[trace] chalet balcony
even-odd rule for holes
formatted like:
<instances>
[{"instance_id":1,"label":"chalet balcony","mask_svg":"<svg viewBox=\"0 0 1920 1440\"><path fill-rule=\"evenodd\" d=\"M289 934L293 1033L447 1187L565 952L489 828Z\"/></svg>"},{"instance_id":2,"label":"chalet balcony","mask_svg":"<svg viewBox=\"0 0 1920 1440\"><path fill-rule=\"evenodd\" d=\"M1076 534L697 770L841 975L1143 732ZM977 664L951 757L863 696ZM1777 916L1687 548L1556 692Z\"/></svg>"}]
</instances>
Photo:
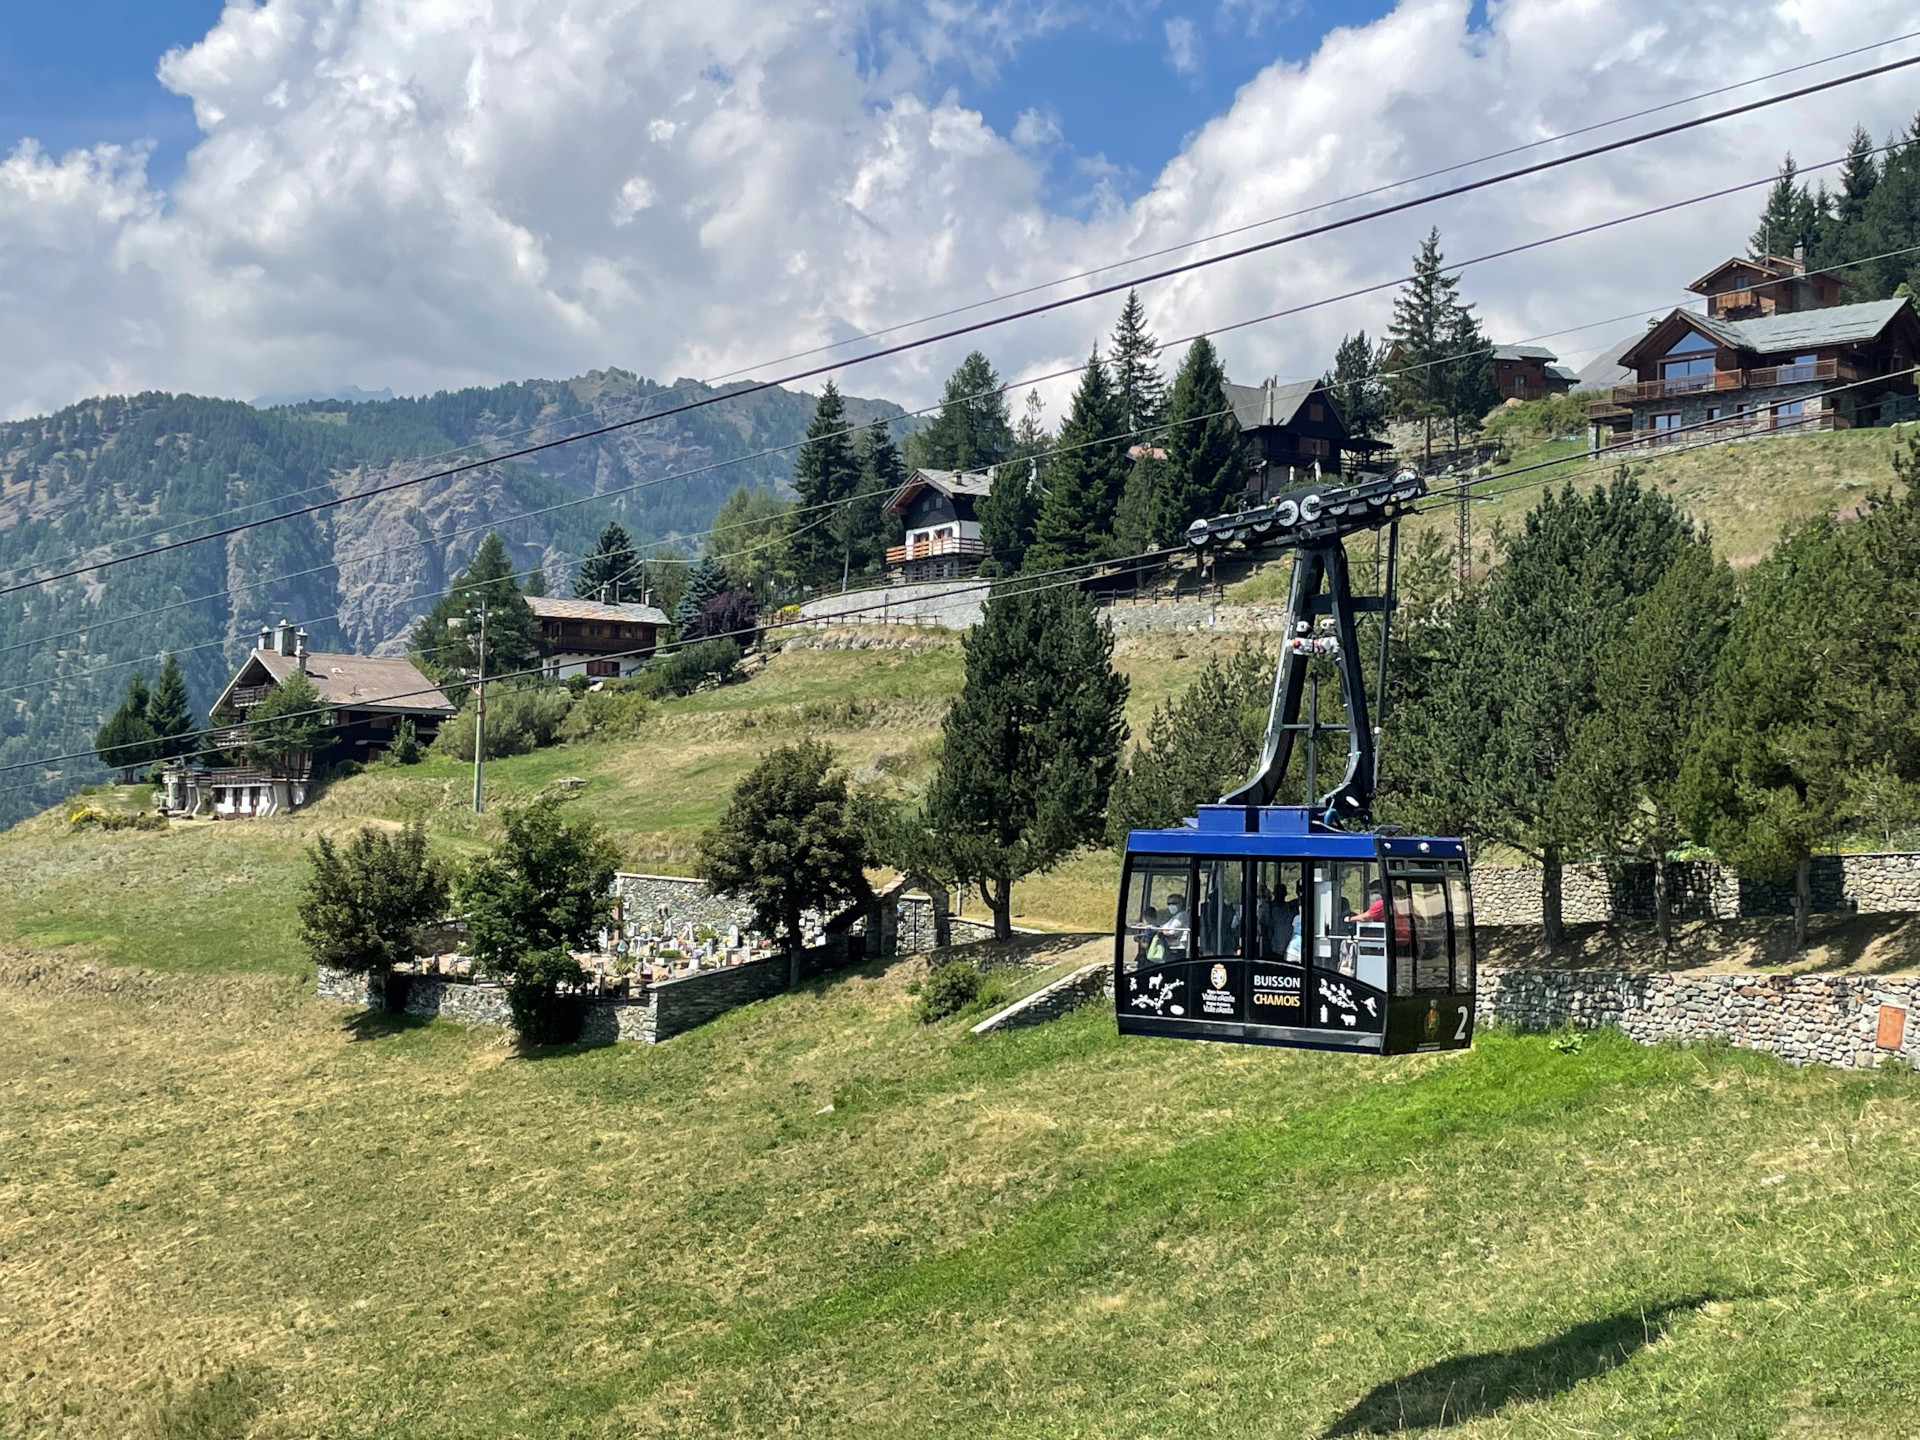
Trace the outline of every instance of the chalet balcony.
<instances>
[{"instance_id":1,"label":"chalet balcony","mask_svg":"<svg viewBox=\"0 0 1920 1440\"><path fill-rule=\"evenodd\" d=\"M1760 368L1749 371L1749 384L1754 387L1769 387L1803 382L1833 380L1839 377L1839 361L1830 358L1808 363Z\"/></svg>"},{"instance_id":2,"label":"chalet balcony","mask_svg":"<svg viewBox=\"0 0 1920 1440\"><path fill-rule=\"evenodd\" d=\"M1721 370L1709 374L1681 376L1614 387L1610 400L1612 407L1624 407L1636 403L1709 392L1744 389L1749 385L1749 372L1742 370ZM1595 409L1598 405L1609 402L1595 402Z\"/></svg>"},{"instance_id":3,"label":"chalet balcony","mask_svg":"<svg viewBox=\"0 0 1920 1440\"><path fill-rule=\"evenodd\" d=\"M261 701L276 688L274 685L261 685L238 686L230 693L229 702L233 708L244 710Z\"/></svg>"},{"instance_id":4,"label":"chalet balcony","mask_svg":"<svg viewBox=\"0 0 1920 1440\"><path fill-rule=\"evenodd\" d=\"M1659 431L1639 430L1603 445L1601 449L1607 452L1624 449L1653 449L1792 434L1840 430L1853 427L1850 419L1831 410L1793 415L1775 415L1769 410L1763 409L1692 428Z\"/></svg>"},{"instance_id":5,"label":"chalet balcony","mask_svg":"<svg viewBox=\"0 0 1920 1440\"><path fill-rule=\"evenodd\" d=\"M903 545L888 547L887 563L892 566L939 558L983 558L989 553L984 542L977 539L957 537L943 537L927 540L911 541Z\"/></svg>"}]
</instances>

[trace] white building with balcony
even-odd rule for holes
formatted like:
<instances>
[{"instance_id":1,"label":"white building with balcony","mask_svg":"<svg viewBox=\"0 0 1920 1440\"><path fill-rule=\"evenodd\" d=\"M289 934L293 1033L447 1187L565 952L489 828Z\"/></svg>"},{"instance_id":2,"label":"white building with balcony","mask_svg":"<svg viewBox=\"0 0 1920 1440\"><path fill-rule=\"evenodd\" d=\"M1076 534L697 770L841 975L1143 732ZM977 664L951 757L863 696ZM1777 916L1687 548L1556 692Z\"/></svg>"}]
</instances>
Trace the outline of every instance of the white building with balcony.
<instances>
[{"instance_id":1,"label":"white building with balcony","mask_svg":"<svg viewBox=\"0 0 1920 1440\"><path fill-rule=\"evenodd\" d=\"M905 529L904 544L888 548L888 568L909 582L962 578L973 574L986 554L976 508L989 495L993 473L917 469L887 503L888 512L901 516Z\"/></svg>"}]
</instances>

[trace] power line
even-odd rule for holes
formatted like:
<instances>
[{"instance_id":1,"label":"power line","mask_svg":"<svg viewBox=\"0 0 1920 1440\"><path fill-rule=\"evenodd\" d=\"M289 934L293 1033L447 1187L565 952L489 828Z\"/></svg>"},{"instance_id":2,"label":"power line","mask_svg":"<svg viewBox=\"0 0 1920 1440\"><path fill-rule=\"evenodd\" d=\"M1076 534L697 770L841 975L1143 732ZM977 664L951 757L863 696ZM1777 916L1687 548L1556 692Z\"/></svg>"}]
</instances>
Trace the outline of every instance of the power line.
<instances>
[{"instance_id":1,"label":"power line","mask_svg":"<svg viewBox=\"0 0 1920 1440\"><path fill-rule=\"evenodd\" d=\"M519 521L530 519L657 485L802 447L808 442L803 439L748 455L717 462L691 470L652 478L621 489L594 496L583 496L537 509L459 529L432 540L415 540L402 545L369 552L368 558L444 543L460 536L485 530L498 530ZM1767 176L1689 197L1682 200L1617 217L1591 225L1453 263L1445 268L1453 272L1567 239L1580 237L1599 230L1725 196L1738 191L1773 184L1773 177ZM19 649L78 634L91 634L105 628L200 603L234 593L324 572L335 567L330 564L264 578L260 580L210 593L192 600L171 602L167 605L99 621L51 636L39 637L0 648L0 655ZM1400 276L1344 293L1307 302L1262 316L1236 322L1205 333L1215 334L1301 313L1404 284L1411 277ZM1079 373L1085 369L1083 364L1007 383L964 398L969 400L1002 396L1015 389ZM903 419L944 408L944 400L898 417L890 417L863 425L847 425L832 434L843 436L853 435L877 425L891 425L895 418ZM1463 357L1449 356L1384 371L1376 378L1387 379L1436 365L1452 363ZM1911 246L1824 268L1818 273L1827 273L1918 250L1920 246ZM1084 443L1089 444L1109 443L1113 440L1137 438L1167 428L1163 426L1142 427L1119 436ZM1851 157L1841 156L1802 167L1801 173L1809 174L1844 163ZM1156 346L1156 354L1196 340L1196 335L1162 342ZM847 502L830 501L816 507L803 507L785 512L789 518L806 513L815 508L830 508ZM141 657L101 668L108 670L124 669L147 662L150 657ZM308 617L301 624L313 624L339 619L340 611L328 615ZM1638 315L1638 311L1589 324L1594 325L1615 323ZM197 646L188 647L175 653L190 653L225 641L209 641ZM22 682L1 692L0 696L44 682ZM1528 340L1550 338L1565 331L1555 331L1510 343L1524 343ZM416 597L422 599L449 593L455 586L443 591L427 592ZM1039 458L1062 452L1064 447L1056 446L1040 453ZM692 539L717 532L710 530L681 537ZM1899 147L1895 145L1878 147L1870 153L1879 153ZM1191 418L1196 421L1213 418L1215 413ZM1486 350L1485 354L1498 347L1489 345ZM1702 297L1711 300L1714 294ZM656 546L669 542L655 542Z\"/></svg>"},{"instance_id":2,"label":"power line","mask_svg":"<svg viewBox=\"0 0 1920 1440\"><path fill-rule=\"evenodd\" d=\"M649 415L607 425L366 491L354 498L365 499L517 459L566 445L834 372L1075 305L1127 289L1203 269L1541 173L1920 64L1920 55L1856 72L1535 163L1207 257L1198 258L1123 282L1096 288L837 361L794 372L774 380L754 382L727 393L686 402ZM0 588L2 596L296 518L331 510L349 502L347 497L337 497L263 520L251 521Z\"/></svg>"}]
</instances>

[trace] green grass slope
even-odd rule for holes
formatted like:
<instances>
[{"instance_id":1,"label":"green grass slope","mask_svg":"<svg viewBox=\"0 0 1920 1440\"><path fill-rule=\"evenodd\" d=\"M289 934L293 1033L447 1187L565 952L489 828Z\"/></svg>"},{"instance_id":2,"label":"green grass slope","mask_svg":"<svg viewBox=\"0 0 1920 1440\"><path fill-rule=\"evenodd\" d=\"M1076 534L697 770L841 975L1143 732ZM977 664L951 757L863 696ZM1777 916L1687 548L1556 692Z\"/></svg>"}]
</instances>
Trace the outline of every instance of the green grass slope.
<instances>
[{"instance_id":1,"label":"green grass slope","mask_svg":"<svg viewBox=\"0 0 1920 1440\"><path fill-rule=\"evenodd\" d=\"M1495 1032L1468 1054L1389 1061L1118 1039L1101 1011L983 1041L914 1020L904 964L851 974L737 1012L671 1043L516 1057L498 1035L439 1024L387 1027L313 1000L293 977L174 977L129 992L71 978L0 993L0 1436L17 1437L1249 1436L1855 1436L1908 1434L1920 1389L1920 1085L1912 1075L1849 1076L1722 1050L1645 1049L1599 1034L1575 1051Z\"/></svg>"}]
</instances>

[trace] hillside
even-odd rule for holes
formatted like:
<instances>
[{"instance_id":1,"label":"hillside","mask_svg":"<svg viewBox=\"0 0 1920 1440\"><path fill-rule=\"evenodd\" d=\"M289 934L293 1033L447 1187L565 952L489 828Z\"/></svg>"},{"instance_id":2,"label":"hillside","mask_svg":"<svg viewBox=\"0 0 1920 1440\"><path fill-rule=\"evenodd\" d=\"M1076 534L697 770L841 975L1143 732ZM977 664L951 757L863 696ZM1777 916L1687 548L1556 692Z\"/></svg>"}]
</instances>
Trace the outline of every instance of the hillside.
<instances>
[{"instance_id":1,"label":"hillside","mask_svg":"<svg viewBox=\"0 0 1920 1440\"><path fill-rule=\"evenodd\" d=\"M208 704L259 627L286 614L307 626L315 649L391 650L502 517L571 501L570 509L502 526L518 565L543 567L558 588L605 521L618 515L642 539L702 529L734 485L781 486L790 472L790 455L758 452L799 441L813 413L812 397L775 389L552 452L181 551L0 600L0 764L84 749L138 665L152 673L162 652L179 651L196 706ZM177 537L371 488L461 459L558 437L714 391L682 380L674 391L617 370L560 382L539 381L374 403L315 402L264 411L236 402L153 394L88 401L51 416L0 425L0 570L9 581L79 552L104 555L145 535ZM22 790L13 775L0 790L0 824L20 819L95 770L81 761ZM858 422L902 413L888 402L848 400ZM651 483L714 464L721 467L668 484Z\"/></svg>"},{"instance_id":2,"label":"hillside","mask_svg":"<svg viewBox=\"0 0 1920 1440\"><path fill-rule=\"evenodd\" d=\"M316 1000L301 976L153 976L0 963L0 1247L8 1279L0 1336L0 1435L73 1437L906 1436L1802 1436L1817 1440L1907 1433L1920 1386L1920 1086L1911 1074L1851 1076L1722 1049L1644 1049L1605 1033L1572 1046L1491 1032L1461 1056L1376 1060L1119 1039L1101 1009L983 1042L912 1018L913 961L852 972L740 1011L663 1046L558 1051L522 1061L497 1032L375 1020Z\"/></svg>"}]
</instances>

